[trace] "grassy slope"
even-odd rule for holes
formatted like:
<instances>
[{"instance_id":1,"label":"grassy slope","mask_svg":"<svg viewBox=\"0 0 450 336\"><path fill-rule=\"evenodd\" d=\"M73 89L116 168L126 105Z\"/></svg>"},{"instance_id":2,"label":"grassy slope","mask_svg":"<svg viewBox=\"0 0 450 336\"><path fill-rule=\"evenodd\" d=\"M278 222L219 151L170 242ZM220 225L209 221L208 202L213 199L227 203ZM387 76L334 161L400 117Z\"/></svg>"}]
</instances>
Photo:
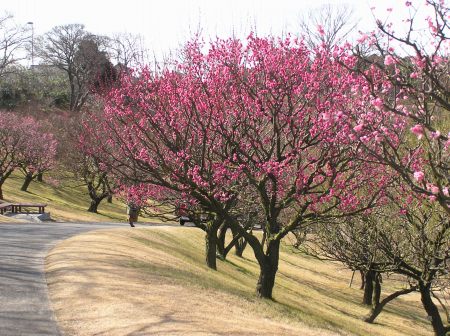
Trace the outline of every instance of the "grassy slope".
<instances>
[{"instance_id":1,"label":"grassy slope","mask_svg":"<svg viewBox=\"0 0 450 336\"><path fill-rule=\"evenodd\" d=\"M72 238L60 244L49 254L46 265L50 294L58 320L69 335L81 334L118 335L139 330L154 334L191 334L195 329L204 333L249 334L244 328L263 326L256 334L272 334L273 330L261 331L272 326L264 324L269 320L294 328L298 334L309 335L298 323L304 323L308 326L326 328L331 332L319 332L320 335L336 332L360 335L432 335L417 294L411 294L389 304L373 326L360 320L369 310L360 305L362 297L357 278L352 289L347 285L352 274L337 264L321 261L293 252L286 245L282 249L280 267L274 292L274 301L255 299L254 291L258 268L249 248L242 259L231 255L228 261L219 262L217 273L204 267L203 236L198 229L176 227L132 230L123 229L94 232ZM392 280L385 280L383 295L403 285ZM247 321L239 320L241 315L235 312L235 307L245 307ZM208 316L199 322L196 313L209 310ZM185 322L174 325L168 322L179 319ZM108 309L114 318L100 313ZM288 329L274 334L292 334ZM202 307L211 301L217 303L210 307ZM221 323L223 319L236 322L225 324ZM219 303L223 301L228 303L224 309ZM164 291L165 286L171 285L170 291ZM82 307L92 307L88 311Z\"/></svg>"},{"instance_id":2,"label":"grassy slope","mask_svg":"<svg viewBox=\"0 0 450 336\"><path fill-rule=\"evenodd\" d=\"M46 211L51 213L52 220L60 221L126 221L126 208L124 204L117 200L113 200L113 204L108 204L105 199L100 205L98 214L90 213L86 211L89 205L89 198L86 187L81 185L69 176L57 176L54 178L49 174L58 174L54 172L44 175L44 182L33 181L28 189L28 192L21 191L20 188L23 182L23 177L17 172L6 181L3 187L4 198L8 201L20 202L43 203L48 204ZM10 219L0 215L0 222L10 222ZM55 183L48 183L56 179L63 182Z\"/></svg>"}]
</instances>

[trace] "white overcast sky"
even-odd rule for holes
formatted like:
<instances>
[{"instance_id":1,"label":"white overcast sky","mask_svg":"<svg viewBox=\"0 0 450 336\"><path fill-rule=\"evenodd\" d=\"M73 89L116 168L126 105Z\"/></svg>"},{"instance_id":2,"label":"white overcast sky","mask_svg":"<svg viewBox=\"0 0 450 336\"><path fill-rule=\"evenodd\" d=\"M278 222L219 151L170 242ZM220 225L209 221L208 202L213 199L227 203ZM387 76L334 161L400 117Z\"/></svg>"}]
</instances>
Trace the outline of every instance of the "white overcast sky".
<instances>
[{"instance_id":1,"label":"white overcast sky","mask_svg":"<svg viewBox=\"0 0 450 336\"><path fill-rule=\"evenodd\" d=\"M397 20L406 18L408 14L403 0L262 0L124 0L0 0L0 10L14 15L16 23L23 24L33 21L36 35L49 31L53 26L71 23L83 23L87 30L97 34L110 35L117 32L129 32L144 36L147 47L158 57L176 49L200 27L206 39L217 36L226 37L234 33L238 36L245 36L256 27L257 33L261 35L272 34L277 35L288 32L294 33L298 32L298 22L301 15L324 4L346 4L354 8L355 18L361 19L359 29L366 31L374 28L374 21L370 8L374 6L377 17L385 18L389 13L385 9L394 7L391 17ZM416 0L417 6L423 6L424 0Z\"/></svg>"}]
</instances>

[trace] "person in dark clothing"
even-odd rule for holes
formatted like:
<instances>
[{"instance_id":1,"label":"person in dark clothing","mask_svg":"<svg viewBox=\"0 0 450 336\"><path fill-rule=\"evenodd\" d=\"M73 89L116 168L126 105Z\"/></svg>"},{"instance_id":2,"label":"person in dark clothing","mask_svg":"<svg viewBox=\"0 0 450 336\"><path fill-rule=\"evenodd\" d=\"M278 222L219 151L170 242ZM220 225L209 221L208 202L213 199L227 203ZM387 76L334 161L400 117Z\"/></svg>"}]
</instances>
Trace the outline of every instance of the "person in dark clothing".
<instances>
[{"instance_id":1,"label":"person in dark clothing","mask_svg":"<svg viewBox=\"0 0 450 336\"><path fill-rule=\"evenodd\" d=\"M128 221L131 227L135 227L134 222L137 222L140 209L140 207L132 203L129 203L127 207Z\"/></svg>"}]
</instances>

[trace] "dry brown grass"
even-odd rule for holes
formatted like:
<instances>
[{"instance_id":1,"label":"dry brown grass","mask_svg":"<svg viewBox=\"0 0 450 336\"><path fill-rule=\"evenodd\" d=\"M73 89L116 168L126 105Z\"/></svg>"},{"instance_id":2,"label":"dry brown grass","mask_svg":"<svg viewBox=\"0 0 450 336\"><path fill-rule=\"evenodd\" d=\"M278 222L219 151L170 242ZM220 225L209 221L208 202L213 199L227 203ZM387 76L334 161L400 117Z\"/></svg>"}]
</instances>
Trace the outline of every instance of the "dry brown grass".
<instances>
[{"instance_id":1,"label":"dry brown grass","mask_svg":"<svg viewBox=\"0 0 450 336\"><path fill-rule=\"evenodd\" d=\"M292 253L286 246L282 248L280 268L274 293L275 301L259 300L254 297L254 288L258 271L249 249L243 259L231 256L227 262L219 262L217 272L210 270L203 265L203 233L196 228L166 227L135 229L102 230L74 237L61 243L52 250L45 261L51 300L59 323L66 335L287 335L329 335L336 334L381 335L431 335L431 331L419 305L416 294L394 302L382 314L376 324L370 325L360 320L368 310L360 305L361 293L357 288L348 288L349 272L332 263L323 263L311 258ZM391 290L400 284L386 282L386 290Z\"/></svg>"}]
</instances>

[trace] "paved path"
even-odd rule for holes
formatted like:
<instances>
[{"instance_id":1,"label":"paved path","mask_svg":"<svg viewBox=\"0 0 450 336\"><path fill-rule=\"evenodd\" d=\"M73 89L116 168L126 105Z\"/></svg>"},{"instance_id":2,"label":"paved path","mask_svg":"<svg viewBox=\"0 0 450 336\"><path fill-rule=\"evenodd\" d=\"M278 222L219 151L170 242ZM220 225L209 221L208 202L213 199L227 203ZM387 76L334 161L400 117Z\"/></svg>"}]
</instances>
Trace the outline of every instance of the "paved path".
<instances>
[{"instance_id":1,"label":"paved path","mask_svg":"<svg viewBox=\"0 0 450 336\"><path fill-rule=\"evenodd\" d=\"M26 223L15 224L7 223L0 223L0 336L15 336L28 335L32 336L49 335L60 335L49 301L44 271L44 259L49 249L59 241L79 233L102 228L127 227L126 223L117 224L107 223Z\"/></svg>"}]
</instances>

